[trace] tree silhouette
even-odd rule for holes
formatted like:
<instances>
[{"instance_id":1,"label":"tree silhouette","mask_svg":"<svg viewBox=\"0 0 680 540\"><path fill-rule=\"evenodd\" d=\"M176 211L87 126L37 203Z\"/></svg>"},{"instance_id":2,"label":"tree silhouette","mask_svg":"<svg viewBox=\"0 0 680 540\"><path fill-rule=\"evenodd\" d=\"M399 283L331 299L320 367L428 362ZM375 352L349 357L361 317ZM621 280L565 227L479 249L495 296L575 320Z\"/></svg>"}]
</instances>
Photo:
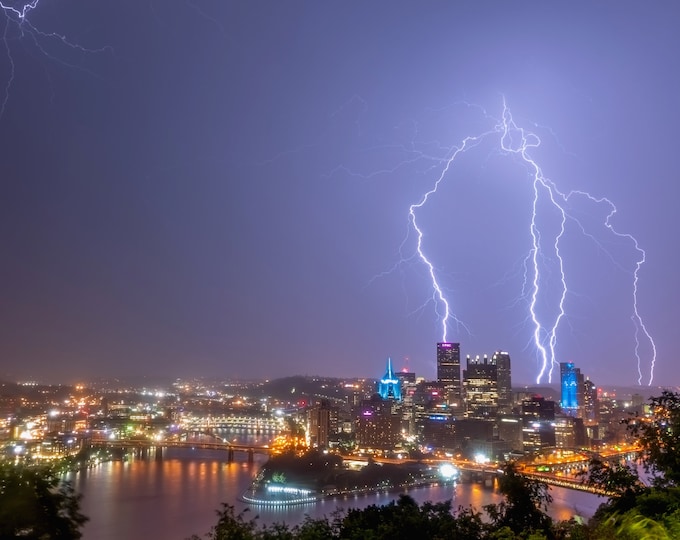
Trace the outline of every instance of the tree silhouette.
<instances>
[{"instance_id":1,"label":"tree silhouette","mask_svg":"<svg viewBox=\"0 0 680 540\"><path fill-rule=\"evenodd\" d=\"M40 467L0 463L0 540L14 538L67 540L82 538L80 529L88 519L80 513L80 495L75 493L70 483L63 481L54 469L47 467Z\"/></svg>"},{"instance_id":2,"label":"tree silhouette","mask_svg":"<svg viewBox=\"0 0 680 540\"><path fill-rule=\"evenodd\" d=\"M643 418L637 417L627 422L629 431L637 438L641 448L640 456L647 472L654 475L654 483L658 486L680 486L680 394L665 389L660 396L650 398L651 418Z\"/></svg>"},{"instance_id":3,"label":"tree silhouette","mask_svg":"<svg viewBox=\"0 0 680 540\"><path fill-rule=\"evenodd\" d=\"M499 479L499 490L505 497L505 501L497 504L488 505L484 507L488 514L494 526L498 528L508 527L515 534L533 531L550 533L552 526L552 520L546 513L548 506L552 501L552 497L549 493L548 487L545 483L527 478L519 474L514 463L506 463L504 473Z\"/></svg>"}]
</instances>

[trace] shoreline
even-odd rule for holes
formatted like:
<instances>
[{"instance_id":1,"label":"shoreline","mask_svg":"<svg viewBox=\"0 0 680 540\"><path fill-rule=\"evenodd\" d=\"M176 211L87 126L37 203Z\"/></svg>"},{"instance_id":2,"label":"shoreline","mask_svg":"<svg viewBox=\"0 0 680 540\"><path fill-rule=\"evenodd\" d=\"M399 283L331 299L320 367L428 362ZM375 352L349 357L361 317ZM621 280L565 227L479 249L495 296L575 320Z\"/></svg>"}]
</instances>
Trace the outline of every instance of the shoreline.
<instances>
[{"instance_id":1,"label":"shoreline","mask_svg":"<svg viewBox=\"0 0 680 540\"><path fill-rule=\"evenodd\" d=\"M379 486L367 487L341 491L337 490L326 492L318 492L311 490L307 490L300 488L287 488L291 491L277 493L287 494L293 496L290 498L280 497L258 498L247 494L262 490L249 489L241 493L238 497L240 501L259 506L291 506L316 503L325 500L340 498L355 495L367 495L375 493L401 491L405 489L417 489L423 487L449 485L456 485L457 480L449 480L434 479L393 486Z\"/></svg>"}]
</instances>

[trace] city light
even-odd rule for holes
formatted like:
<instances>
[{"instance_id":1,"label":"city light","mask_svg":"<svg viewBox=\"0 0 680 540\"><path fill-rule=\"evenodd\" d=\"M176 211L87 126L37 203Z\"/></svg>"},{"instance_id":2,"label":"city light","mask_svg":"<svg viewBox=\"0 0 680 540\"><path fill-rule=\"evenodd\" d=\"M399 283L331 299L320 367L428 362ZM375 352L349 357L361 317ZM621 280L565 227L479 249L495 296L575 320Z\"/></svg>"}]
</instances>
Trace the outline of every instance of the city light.
<instances>
[{"instance_id":1,"label":"city light","mask_svg":"<svg viewBox=\"0 0 680 540\"><path fill-rule=\"evenodd\" d=\"M490 462L490 461L489 457L483 454L479 453L476 453L474 457L474 461L479 464L485 464Z\"/></svg>"},{"instance_id":2,"label":"city light","mask_svg":"<svg viewBox=\"0 0 680 540\"><path fill-rule=\"evenodd\" d=\"M268 485L266 489L270 492L275 493L282 493L296 495L308 495L313 492L307 489L297 488L284 486Z\"/></svg>"},{"instance_id":3,"label":"city light","mask_svg":"<svg viewBox=\"0 0 680 540\"><path fill-rule=\"evenodd\" d=\"M439 474L446 480L450 480L457 477L459 475L459 471L456 467L449 463L443 463L439 468Z\"/></svg>"}]
</instances>

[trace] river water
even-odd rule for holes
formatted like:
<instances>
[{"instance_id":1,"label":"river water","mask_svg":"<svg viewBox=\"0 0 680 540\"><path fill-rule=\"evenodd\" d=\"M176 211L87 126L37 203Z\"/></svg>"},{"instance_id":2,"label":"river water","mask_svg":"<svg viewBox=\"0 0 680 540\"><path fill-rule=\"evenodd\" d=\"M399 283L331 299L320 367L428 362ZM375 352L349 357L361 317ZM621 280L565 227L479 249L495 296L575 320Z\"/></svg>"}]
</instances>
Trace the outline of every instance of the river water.
<instances>
[{"instance_id":1,"label":"river water","mask_svg":"<svg viewBox=\"0 0 680 540\"><path fill-rule=\"evenodd\" d=\"M182 540L194 534L203 535L216 523L216 511L223 502L234 505L239 512L249 507L238 499L267 459L263 456L255 455L255 462L248 465L245 454L236 453L234 463L226 463L226 452L183 449L166 449L162 460L135 458L125 461L112 461L74 474L71 479L77 491L83 495L81 510L90 518L83 530L85 540L145 540L152 539ZM373 504L385 504L397 497L398 493L391 492L325 500L317 503L280 508L251 507L245 515L252 517L259 516L258 522L265 524L284 522L291 525L301 522L306 514L314 518L329 516L338 508L360 508ZM455 486L435 486L413 489L407 493L418 502L453 500L454 507L471 505L478 509L487 504L500 502L501 497L496 491L478 484L459 484ZM567 519L575 514L589 517L604 500L590 493L552 487L551 492L554 499L549 512L555 519ZM249 435L248 442L257 444ZM239 438L243 443L245 435Z\"/></svg>"}]
</instances>

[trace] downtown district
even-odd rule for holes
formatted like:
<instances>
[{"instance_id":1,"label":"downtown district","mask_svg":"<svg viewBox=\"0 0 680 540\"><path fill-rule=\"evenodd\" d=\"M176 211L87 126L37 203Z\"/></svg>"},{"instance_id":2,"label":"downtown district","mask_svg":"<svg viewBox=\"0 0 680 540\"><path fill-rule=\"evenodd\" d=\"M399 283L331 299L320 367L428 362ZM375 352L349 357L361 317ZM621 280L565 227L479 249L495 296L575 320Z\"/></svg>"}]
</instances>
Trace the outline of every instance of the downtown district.
<instances>
[{"instance_id":1,"label":"downtown district","mask_svg":"<svg viewBox=\"0 0 680 540\"><path fill-rule=\"evenodd\" d=\"M31 462L54 461L68 456L87 455L92 459L91 449L176 445L197 441L227 444L223 434L231 430L251 430L270 439L269 454L316 448L349 456L403 459L429 456L478 463L498 462L512 459L536 470L572 476L585 466L584 455L631 448L634 443L621 420L646 413L644 396L637 394L627 396L625 401L596 387L573 363L560 363L560 389L542 388L542 395L529 388L512 388L510 354L499 351L490 356L467 357L463 368L459 343L438 343L436 347L437 380L426 381L412 372L394 370L390 358L381 379L340 379L294 376L274 380L253 382L178 380L166 385L124 385L119 382L102 382L72 386L44 385L32 382L0 382L0 439L4 459ZM570 468L546 468L560 459L580 465Z\"/></svg>"}]
</instances>

